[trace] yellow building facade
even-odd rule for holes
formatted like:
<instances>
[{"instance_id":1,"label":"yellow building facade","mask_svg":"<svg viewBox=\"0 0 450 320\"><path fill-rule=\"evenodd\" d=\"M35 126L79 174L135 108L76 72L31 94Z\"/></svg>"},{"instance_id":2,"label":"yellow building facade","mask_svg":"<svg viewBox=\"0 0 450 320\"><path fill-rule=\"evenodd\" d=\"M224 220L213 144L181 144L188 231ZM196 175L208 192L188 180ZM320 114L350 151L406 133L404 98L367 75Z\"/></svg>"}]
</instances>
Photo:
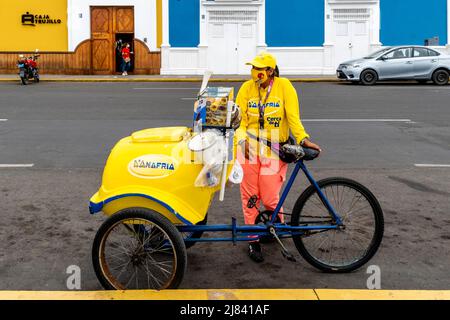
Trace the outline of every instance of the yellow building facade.
<instances>
[{"instance_id":1,"label":"yellow building facade","mask_svg":"<svg viewBox=\"0 0 450 320\"><path fill-rule=\"evenodd\" d=\"M0 0L0 73L17 73L16 61L19 54L29 55L38 48L41 54L38 62L42 73L59 74L118 74L122 59L117 45L120 41L130 43L133 51L131 73L138 74L159 74L161 67L162 19L163 3L167 6L167 0L40 0L36 1L22 0Z\"/></svg>"},{"instance_id":2,"label":"yellow building facade","mask_svg":"<svg viewBox=\"0 0 450 320\"><path fill-rule=\"evenodd\" d=\"M0 28L2 35L0 45L0 51L33 51L38 48L41 51L68 51L67 6L67 0L41 0L37 1L19 0L0 0Z\"/></svg>"}]
</instances>

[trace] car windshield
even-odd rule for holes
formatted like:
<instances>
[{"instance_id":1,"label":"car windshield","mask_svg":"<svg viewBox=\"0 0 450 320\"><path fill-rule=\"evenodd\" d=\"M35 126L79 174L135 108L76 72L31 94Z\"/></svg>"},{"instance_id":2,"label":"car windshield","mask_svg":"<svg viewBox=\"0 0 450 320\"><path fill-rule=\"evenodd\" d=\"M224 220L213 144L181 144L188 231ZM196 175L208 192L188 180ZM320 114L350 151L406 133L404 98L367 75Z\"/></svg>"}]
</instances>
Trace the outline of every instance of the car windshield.
<instances>
[{"instance_id":1,"label":"car windshield","mask_svg":"<svg viewBox=\"0 0 450 320\"><path fill-rule=\"evenodd\" d=\"M387 48L385 48L377 51L363 58L366 59L372 59L385 52L391 49L391 47Z\"/></svg>"}]
</instances>

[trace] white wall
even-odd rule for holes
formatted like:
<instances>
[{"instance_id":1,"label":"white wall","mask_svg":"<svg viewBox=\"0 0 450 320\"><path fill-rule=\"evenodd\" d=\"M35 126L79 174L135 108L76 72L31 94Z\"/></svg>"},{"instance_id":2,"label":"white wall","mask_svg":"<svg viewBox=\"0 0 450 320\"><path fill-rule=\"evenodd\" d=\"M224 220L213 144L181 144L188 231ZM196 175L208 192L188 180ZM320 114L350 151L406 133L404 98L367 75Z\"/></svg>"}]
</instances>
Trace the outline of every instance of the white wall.
<instances>
[{"instance_id":1,"label":"white wall","mask_svg":"<svg viewBox=\"0 0 450 320\"><path fill-rule=\"evenodd\" d=\"M264 49L272 53L277 57L281 75L334 75L336 71L335 44L335 31L333 28L332 8L338 6L341 8L370 8L371 12L371 18L369 22L370 43L368 51L372 52L382 47L379 34L380 26L380 13L379 0L320 0L324 1L325 11L325 41L322 47L270 47L266 48L264 33L260 29L258 35L258 40L257 51ZM174 75L201 75L207 67L208 44L207 31L207 21L200 20L200 44L198 48L172 48L168 45L162 48L162 65L161 74ZM259 20L260 26L265 23L264 15L264 1L260 9ZM446 46L434 47L439 51L450 54L450 44ZM207 7L218 4L210 3L206 5L201 5L201 15L204 14L207 18ZM450 40L450 0L448 0L448 37ZM237 6L234 2L230 7Z\"/></svg>"},{"instance_id":2,"label":"white wall","mask_svg":"<svg viewBox=\"0 0 450 320\"><path fill-rule=\"evenodd\" d=\"M377 50L381 47L380 38L380 0L351 0L347 1L343 0L324 0L325 10L325 39L324 46L325 50L324 69L324 74L334 74L336 66L342 61L337 51L339 51L339 44L337 40L333 14L333 9L350 9L361 8L370 10L370 17L368 21L368 29L369 47L367 48L368 52L373 52Z\"/></svg>"},{"instance_id":3,"label":"white wall","mask_svg":"<svg viewBox=\"0 0 450 320\"><path fill-rule=\"evenodd\" d=\"M324 47L295 47L297 48L290 47L284 48L274 47L270 47L266 49L277 58L277 62L280 70L281 75L320 75L327 74L327 72L324 68Z\"/></svg>"},{"instance_id":4,"label":"white wall","mask_svg":"<svg viewBox=\"0 0 450 320\"><path fill-rule=\"evenodd\" d=\"M447 46L450 50L450 0L447 0Z\"/></svg>"},{"instance_id":5,"label":"white wall","mask_svg":"<svg viewBox=\"0 0 450 320\"><path fill-rule=\"evenodd\" d=\"M244 9L257 12L258 17L255 29L256 32L255 37L256 43L255 50L266 49L265 38L265 0L245 1L240 0L236 1L220 1L214 2L212 1L200 0L200 42L197 48L172 48L169 43L161 47L162 55L162 63L161 74L166 75L199 75L203 74L205 70L211 68L207 65L209 61L208 57L211 53L208 35L210 26L209 15L209 10L229 10L231 11ZM162 15L164 16L168 18L168 13Z\"/></svg>"},{"instance_id":6,"label":"white wall","mask_svg":"<svg viewBox=\"0 0 450 320\"><path fill-rule=\"evenodd\" d=\"M90 38L90 6L134 6L135 38L144 41L144 38L147 38L147 44L150 50L154 51L158 50L157 45L157 41L156 0L68 0L68 35L69 51L75 50L78 44L85 40Z\"/></svg>"},{"instance_id":7,"label":"white wall","mask_svg":"<svg viewBox=\"0 0 450 320\"><path fill-rule=\"evenodd\" d=\"M227 5L228 9L238 9L244 7L251 8L249 7L258 8L258 30L256 51L266 50L274 54L278 60L281 73L285 75L304 74L316 75L333 74L336 72L332 62L331 50L326 50L326 47L301 47L283 48L267 47L265 40L265 1L249 3L241 3L230 1L230 4ZM203 73L207 67L208 47L208 9L213 7L216 8L223 8L225 2L218 3L202 1L200 8L200 18L203 15L207 18L200 21L200 45L196 48L171 48L169 45L162 47L162 65L161 74L172 75L199 75ZM324 6L327 0L320 0L324 2Z\"/></svg>"},{"instance_id":8,"label":"white wall","mask_svg":"<svg viewBox=\"0 0 450 320\"><path fill-rule=\"evenodd\" d=\"M200 53L200 49L196 48L180 48L162 47L162 62L161 75L202 75L205 70L204 64L202 65L201 57Z\"/></svg>"},{"instance_id":9,"label":"white wall","mask_svg":"<svg viewBox=\"0 0 450 320\"><path fill-rule=\"evenodd\" d=\"M328 70L325 66L325 49L322 47L305 47L291 48L269 47L265 50L275 55L282 75L321 75L334 74L336 69ZM172 48L163 48L164 53L163 57L163 67L160 74L169 75L202 75L206 69L205 64L202 60L201 48Z\"/></svg>"}]
</instances>

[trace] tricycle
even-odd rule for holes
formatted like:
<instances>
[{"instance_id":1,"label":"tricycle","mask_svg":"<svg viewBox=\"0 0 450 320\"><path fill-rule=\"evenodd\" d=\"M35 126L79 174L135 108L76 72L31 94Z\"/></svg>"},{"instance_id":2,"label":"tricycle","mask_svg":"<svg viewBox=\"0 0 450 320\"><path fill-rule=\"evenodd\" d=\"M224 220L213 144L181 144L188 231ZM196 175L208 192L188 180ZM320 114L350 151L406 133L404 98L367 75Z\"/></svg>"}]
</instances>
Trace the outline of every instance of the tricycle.
<instances>
[{"instance_id":1,"label":"tricycle","mask_svg":"<svg viewBox=\"0 0 450 320\"><path fill-rule=\"evenodd\" d=\"M233 243L253 241L258 239L275 242L280 246L283 258L294 262L295 258L282 241L291 238L300 254L308 263L322 271L332 273L344 273L353 271L364 265L374 256L382 241L384 226L383 212L375 196L363 185L350 179L337 177L316 181L307 168L305 162L314 160L318 155L317 151L294 145L286 145L285 152L290 152L293 170L284 188L277 206L273 211L261 210L255 225L239 225L233 216L230 224L208 225L207 220L208 209L216 193L220 192L219 200L223 200L225 187L229 180L239 183L239 166L236 160L237 144L232 140L236 126L231 123L238 107L233 105L231 88L217 88L205 87L205 81L194 108L194 126L153 128L138 131L119 141L110 153L104 170L101 188L90 198L90 212L94 214L101 211L109 217L100 227L95 237L92 250L93 267L103 288L120 290L133 289L162 289L177 288L181 283L187 267L187 249L199 242L226 242ZM291 213L281 211L288 194L293 191L293 183L301 170L310 184L299 196ZM229 237L204 236L204 232L213 235L217 232L229 232ZM256 206L257 199L251 198L247 206ZM209 119L218 115L224 121ZM281 213L285 219L279 219ZM211 157L217 162L209 161Z\"/></svg>"}]
</instances>

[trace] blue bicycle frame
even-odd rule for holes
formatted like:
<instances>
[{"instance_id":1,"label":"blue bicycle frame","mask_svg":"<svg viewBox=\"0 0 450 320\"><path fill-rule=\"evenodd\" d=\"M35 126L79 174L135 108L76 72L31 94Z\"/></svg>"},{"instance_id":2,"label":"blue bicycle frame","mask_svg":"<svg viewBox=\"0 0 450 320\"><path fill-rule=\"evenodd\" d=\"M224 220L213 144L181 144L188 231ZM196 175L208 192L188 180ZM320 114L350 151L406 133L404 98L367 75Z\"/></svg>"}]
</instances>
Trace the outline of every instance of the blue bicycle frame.
<instances>
[{"instance_id":1,"label":"blue bicycle frame","mask_svg":"<svg viewBox=\"0 0 450 320\"><path fill-rule=\"evenodd\" d=\"M320 188L318 184L314 179L304 164L303 160L299 160L296 164L294 169L284 189L279 202L271 216L270 222L265 225L245 225L241 226L237 225L235 218L232 218L232 225L187 225L177 226L179 231L187 233L198 232L227 232L231 231L232 234L230 238L194 238L188 237L184 239L187 242L231 242L235 243L238 241L254 241L255 239L271 235L269 231L270 226L274 228L279 238L285 238L303 234L307 231L314 231L338 229L342 224L341 219ZM284 223L275 223L276 218L279 213L301 168L309 181L314 188L322 202L327 209L334 223L327 225L301 226L291 226Z\"/></svg>"}]
</instances>

